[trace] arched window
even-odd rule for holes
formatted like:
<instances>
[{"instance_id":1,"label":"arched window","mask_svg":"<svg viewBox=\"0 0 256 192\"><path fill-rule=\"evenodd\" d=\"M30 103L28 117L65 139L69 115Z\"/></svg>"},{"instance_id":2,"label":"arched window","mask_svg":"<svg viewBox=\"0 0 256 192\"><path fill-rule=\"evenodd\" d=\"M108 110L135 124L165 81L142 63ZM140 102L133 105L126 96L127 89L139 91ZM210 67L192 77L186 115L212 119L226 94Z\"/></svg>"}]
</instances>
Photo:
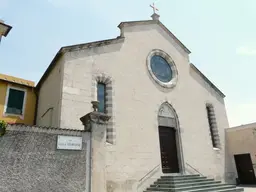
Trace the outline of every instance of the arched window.
<instances>
[{"instance_id":1,"label":"arched window","mask_svg":"<svg viewBox=\"0 0 256 192\"><path fill-rule=\"evenodd\" d=\"M94 74L92 83L92 89L93 87L92 94L93 92L92 98L96 99L100 102L99 105L99 111L104 113L111 117L108 123L107 128L107 132L106 139L107 143L114 144L115 144L116 137L115 128L115 122L114 107L113 109L114 104L113 100L114 96L113 91L113 82L114 82L112 78L104 73L98 72Z\"/></svg>"},{"instance_id":2,"label":"arched window","mask_svg":"<svg viewBox=\"0 0 256 192\"><path fill-rule=\"evenodd\" d=\"M213 105L209 104L207 104L206 107L207 116L209 125L210 132L213 148L220 148L220 141L218 131L216 119L214 110Z\"/></svg>"},{"instance_id":3,"label":"arched window","mask_svg":"<svg viewBox=\"0 0 256 192\"><path fill-rule=\"evenodd\" d=\"M103 83L97 83L97 99L99 102L99 110L98 110L99 112L106 113L106 85Z\"/></svg>"}]
</instances>

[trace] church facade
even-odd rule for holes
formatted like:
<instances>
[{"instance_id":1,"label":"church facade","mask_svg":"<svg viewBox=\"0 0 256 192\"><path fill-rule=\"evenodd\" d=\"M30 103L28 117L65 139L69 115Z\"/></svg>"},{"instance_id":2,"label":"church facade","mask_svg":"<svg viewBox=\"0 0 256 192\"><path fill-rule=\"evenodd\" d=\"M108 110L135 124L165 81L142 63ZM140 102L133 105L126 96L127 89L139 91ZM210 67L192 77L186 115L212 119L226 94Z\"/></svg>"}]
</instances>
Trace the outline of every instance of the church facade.
<instances>
[{"instance_id":1,"label":"church facade","mask_svg":"<svg viewBox=\"0 0 256 192\"><path fill-rule=\"evenodd\" d=\"M41 126L49 126L70 129L83 129L84 127L78 119L92 110L91 101L99 100L99 110L111 116L107 127L106 150L106 179L108 191L124 191L123 189L134 191L134 186L143 185L145 178L165 174L192 173L199 173L206 176L224 181L226 178L224 129L229 127L224 100L225 95L204 76L189 60L190 51L154 16L154 20L123 22L119 26L121 33L117 38L101 41L64 47L60 49L45 73L37 85L38 97L36 123Z\"/></svg>"}]
</instances>

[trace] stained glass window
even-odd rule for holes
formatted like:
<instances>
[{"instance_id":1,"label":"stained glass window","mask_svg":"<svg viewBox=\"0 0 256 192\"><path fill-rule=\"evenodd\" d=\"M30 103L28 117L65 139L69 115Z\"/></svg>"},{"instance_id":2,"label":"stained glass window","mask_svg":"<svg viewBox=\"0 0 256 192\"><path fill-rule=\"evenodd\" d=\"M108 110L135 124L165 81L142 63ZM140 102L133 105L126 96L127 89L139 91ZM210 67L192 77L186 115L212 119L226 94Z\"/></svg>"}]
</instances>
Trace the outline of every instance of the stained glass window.
<instances>
[{"instance_id":1,"label":"stained glass window","mask_svg":"<svg viewBox=\"0 0 256 192\"><path fill-rule=\"evenodd\" d=\"M105 113L106 105L106 85L103 83L98 83L97 86L97 99L99 102L99 110L97 111L104 113Z\"/></svg>"},{"instance_id":2,"label":"stained glass window","mask_svg":"<svg viewBox=\"0 0 256 192\"><path fill-rule=\"evenodd\" d=\"M165 83L170 82L172 78L172 70L170 65L163 57L156 55L154 55L151 59L151 64L150 62L151 69L156 78L161 81Z\"/></svg>"}]
</instances>

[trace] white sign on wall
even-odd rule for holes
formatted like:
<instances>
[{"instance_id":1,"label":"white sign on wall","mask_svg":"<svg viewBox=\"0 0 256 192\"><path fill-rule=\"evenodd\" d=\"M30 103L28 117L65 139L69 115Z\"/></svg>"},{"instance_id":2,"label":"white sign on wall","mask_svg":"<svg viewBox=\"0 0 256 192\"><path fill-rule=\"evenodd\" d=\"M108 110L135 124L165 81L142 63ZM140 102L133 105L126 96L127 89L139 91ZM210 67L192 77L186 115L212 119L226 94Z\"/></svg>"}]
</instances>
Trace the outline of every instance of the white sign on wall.
<instances>
[{"instance_id":1,"label":"white sign on wall","mask_svg":"<svg viewBox=\"0 0 256 192\"><path fill-rule=\"evenodd\" d=\"M82 150L82 137L68 136L61 136L59 135L57 139L57 149L72 150Z\"/></svg>"}]
</instances>

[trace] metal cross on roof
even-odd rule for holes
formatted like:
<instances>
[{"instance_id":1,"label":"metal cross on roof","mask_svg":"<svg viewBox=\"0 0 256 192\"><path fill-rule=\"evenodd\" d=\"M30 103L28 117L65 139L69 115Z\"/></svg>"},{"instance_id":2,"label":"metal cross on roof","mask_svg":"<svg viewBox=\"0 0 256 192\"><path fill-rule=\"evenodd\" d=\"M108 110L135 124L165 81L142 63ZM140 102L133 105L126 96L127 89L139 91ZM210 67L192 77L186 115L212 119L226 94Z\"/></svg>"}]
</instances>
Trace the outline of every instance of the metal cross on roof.
<instances>
[{"instance_id":1,"label":"metal cross on roof","mask_svg":"<svg viewBox=\"0 0 256 192\"><path fill-rule=\"evenodd\" d=\"M152 7L155 14L157 10L158 11L159 11L157 7L156 9L154 2L151 6L150 4L151 9Z\"/></svg>"}]
</instances>

